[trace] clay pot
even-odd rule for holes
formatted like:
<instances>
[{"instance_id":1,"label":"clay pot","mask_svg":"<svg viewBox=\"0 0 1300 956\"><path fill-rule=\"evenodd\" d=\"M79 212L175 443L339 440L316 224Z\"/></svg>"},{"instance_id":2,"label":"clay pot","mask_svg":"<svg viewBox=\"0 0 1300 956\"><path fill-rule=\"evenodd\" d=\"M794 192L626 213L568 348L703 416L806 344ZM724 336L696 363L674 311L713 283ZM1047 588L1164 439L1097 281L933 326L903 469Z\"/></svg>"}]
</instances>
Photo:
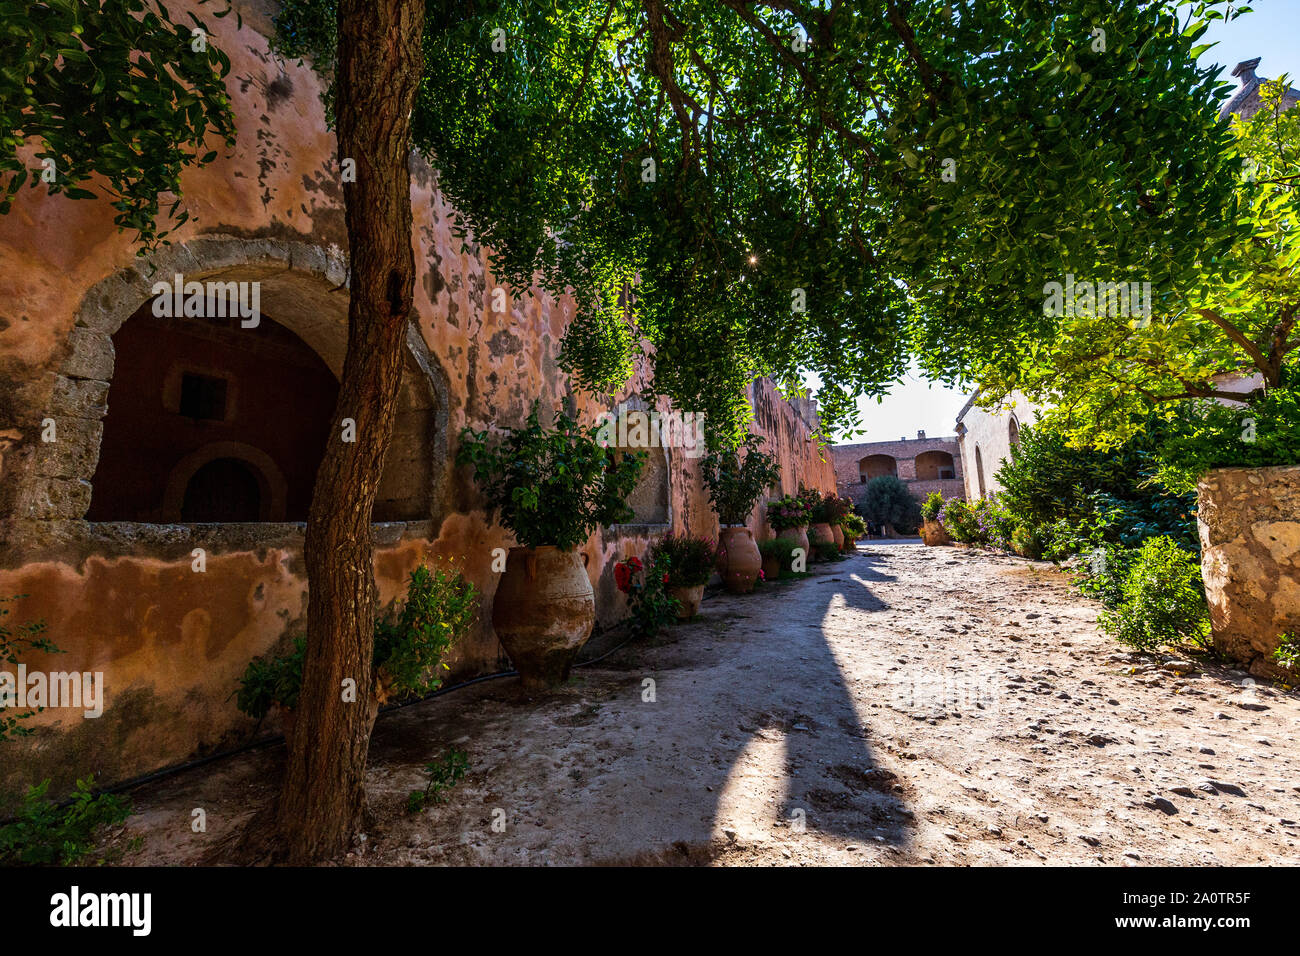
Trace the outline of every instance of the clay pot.
<instances>
[{"instance_id":1,"label":"clay pot","mask_svg":"<svg viewBox=\"0 0 1300 956\"><path fill-rule=\"evenodd\" d=\"M505 570L499 582L493 604L492 623L498 637L528 690L540 690L556 686L566 680L574 657L590 635L595 621L594 593L586 571L587 554L575 551L562 551L552 545L535 548L510 548Z\"/></svg>"},{"instance_id":2,"label":"clay pot","mask_svg":"<svg viewBox=\"0 0 1300 956\"><path fill-rule=\"evenodd\" d=\"M841 548L842 553L856 553L856 539L845 535L842 547Z\"/></svg>"},{"instance_id":3,"label":"clay pot","mask_svg":"<svg viewBox=\"0 0 1300 956\"><path fill-rule=\"evenodd\" d=\"M677 616L678 620L687 620L694 617L698 612L703 596L705 584L687 587L671 587L666 589L667 594L678 602L679 606Z\"/></svg>"},{"instance_id":4,"label":"clay pot","mask_svg":"<svg viewBox=\"0 0 1300 956\"><path fill-rule=\"evenodd\" d=\"M838 551L844 551L844 545L845 537L841 528L837 523L831 526L832 537Z\"/></svg>"},{"instance_id":5,"label":"clay pot","mask_svg":"<svg viewBox=\"0 0 1300 956\"><path fill-rule=\"evenodd\" d=\"M757 580L762 564L762 558L752 533L747 526L728 526L721 531L721 543L727 554L727 564L723 579L724 586L731 593L741 594L750 592Z\"/></svg>"},{"instance_id":6,"label":"clay pot","mask_svg":"<svg viewBox=\"0 0 1300 956\"><path fill-rule=\"evenodd\" d=\"M810 561L816 554L817 548L819 544L834 544L834 540L830 525L824 521L810 525L809 539L813 550L810 553Z\"/></svg>"},{"instance_id":7,"label":"clay pot","mask_svg":"<svg viewBox=\"0 0 1300 956\"><path fill-rule=\"evenodd\" d=\"M926 546L952 545L953 540L941 523L937 521L924 520L921 529L921 536Z\"/></svg>"},{"instance_id":8,"label":"clay pot","mask_svg":"<svg viewBox=\"0 0 1300 956\"><path fill-rule=\"evenodd\" d=\"M781 558L777 555L764 556L762 560L762 569L765 580L770 581L778 579L781 573Z\"/></svg>"},{"instance_id":9,"label":"clay pot","mask_svg":"<svg viewBox=\"0 0 1300 956\"><path fill-rule=\"evenodd\" d=\"M806 559L811 560L810 545L808 536L806 530L806 526L801 525L778 533L777 537L783 537L788 538L796 542L797 547L802 548Z\"/></svg>"}]
</instances>

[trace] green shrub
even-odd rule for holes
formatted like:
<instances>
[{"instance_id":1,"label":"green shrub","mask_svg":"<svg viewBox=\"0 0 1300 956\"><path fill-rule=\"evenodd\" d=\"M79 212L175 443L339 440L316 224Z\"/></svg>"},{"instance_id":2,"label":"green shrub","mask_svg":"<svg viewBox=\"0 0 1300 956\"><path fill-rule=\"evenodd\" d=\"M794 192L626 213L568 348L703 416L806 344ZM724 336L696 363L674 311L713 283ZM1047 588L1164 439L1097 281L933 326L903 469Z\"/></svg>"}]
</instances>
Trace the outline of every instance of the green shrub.
<instances>
[{"instance_id":1,"label":"green shrub","mask_svg":"<svg viewBox=\"0 0 1300 956\"><path fill-rule=\"evenodd\" d=\"M411 571L405 601L393 605L375 623L373 670L376 694L381 700L426 695L442 685L437 667L447 668L442 659L452 646L472 628L478 616L478 595L476 589L459 572L441 569L433 573L424 564ZM288 654L263 656L250 662L241 678L236 697L238 710L260 721L274 704L290 711L296 707L306 653L306 637L295 636Z\"/></svg>"},{"instance_id":2,"label":"green shrub","mask_svg":"<svg viewBox=\"0 0 1300 956\"><path fill-rule=\"evenodd\" d=\"M780 470L775 456L761 451L764 440L761 436L751 434L738 448L712 451L700 460L702 480L708 492L715 512L723 525L741 525L747 522L756 503L766 490L780 481Z\"/></svg>"},{"instance_id":3,"label":"green shrub","mask_svg":"<svg viewBox=\"0 0 1300 956\"><path fill-rule=\"evenodd\" d=\"M841 517L839 525L846 538L853 539L861 538L867 532L867 527L863 518L855 512L850 511Z\"/></svg>"},{"instance_id":4,"label":"green shrub","mask_svg":"<svg viewBox=\"0 0 1300 956\"><path fill-rule=\"evenodd\" d=\"M838 546L831 542L818 541L813 547L817 562L825 562L843 560L843 556Z\"/></svg>"},{"instance_id":5,"label":"green shrub","mask_svg":"<svg viewBox=\"0 0 1300 956\"><path fill-rule=\"evenodd\" d=\"M72 865L80 862L92 851L99 829L123 822L131 813L130 802L123 796L93 793L93 776L77 781L70 802L62 806L46 798L50 780L28 789L11 821L0 827L0 865Z\"/></svg>"},{"instance_id":6,"label":"green shrub","mask_svg":"<svg viewBox=\"0 0 1300 956\"><path fill-rule=\"evenodd\" d=\"M668 594L666 588L671 578L670 561L666 554L650 557L652 563L646 568L638 557L632 556L614 566L615 585L628 596L628 628L633 637L650 638L676 619L680 606L679 602Z\"/></svg>"},{"instance_id":7,"label":"green shrub","mask_svg":"<svg viewBox=\"0 0 1300 956\"><path fill-rule=\"evenodd\" d=\"M427 781L425 789L411 791L408 797L407 810L412 813L422 812L429 804L440 804L446 799L445 793L464 777L469 768L468 757L466 753L453 746L442 758L427 763L423 768Z\"/></svg>"},{"instance_id":8,"label":"green shrub","mask_svg":"<svg viewBox=\"0 0 1300 956\"><path fill-rule=\"evenodd\" d=\"M939 515L943 508L945 500L942 494L937 491L932 491L926 497L921 507L921 513L924 520L933 522L939 520Z\"/></svg>"},{"instance_id":9,"label":"green shrub","mask_svg":"<svg viewBox=\"0 0 1300 956\"><path fill-rule=\"evenodd\" d=\"M1071 448L1049 419L1021 430L1019 444L997 472L1002 506L1021 523L1049 529L1063 520L1070 531L1055 532L1049 551L1057 559L1113 541L1134 548L1150 536L1167 535L1189 548L1197 547L1194 494L1172 493L1162 487L1157 477L1164 466L1160 450L1169 437L1169 427L1153 418L1147 429L1118 449Z\"/></svg>"},{"instance_id":10,"label":"green shrub","mask_svg":"<svg viewBox=\"0 0 1300 956\"><path fill-rule=\"evenodd\" d=\"M1044 556L1045 537L1039 528L1018 522L1013 530L1010 544L1013 551L1021 556L1036 560L1040 560Z\"/></svg>"},{"instance_id":11,"label":"green shrub","mask_svg":"<svg viewBox=\"0 0 1300 956\"><path fill-rule=\"evenodd\" d=\"M1119 601L1113 610L1104 611L1098 618L1101 627L1121 642L1140 650L1152 650L1160 646L1185 640L1206 647L1210 630L1209 615L1196 556L1183 549L1170 537L1149 538L1133 555L1124 578Z\"/></svg>"},{"instance_id":12,"label":"green shrub","mask_svg":"<svg viewBox=\"0 0 1300 956\"><path fill-rule=\"evenodd\" d=\"M1279 646L1274 651L1272 658L1280 667L1300 674L1300 634L1288 632L1280 636Z\"/></svg>"},{"instance_id":13,"label":"green shrub","mask_svg":"<svg viewBox=\"0 0 1300 956\"><path fill-rule=\"evenodd\" d=\"M774 557L778 559L781 568L780 577L785 578L795 574L793 564L796 557L794 551L803 547L795 538L779 537L774 540L764 541L759 543L760 554L765 558ZM808 557L805 552L804 559Z\"/></svg>"},{"instance_id":14,"label":"green shrub","mask_svg":"<svg viewBox=\"0 0 1300 956\"><path fill-rule=\"evenodd\" d=\"M649 558L651 566L659 565L666 569L669 576L665 584L669 588L695 587L707 583L714 571L718 555L717 545L713 540L668 534L659 539L651 548Z\"/></svg>"},{"instance_id":15,"label":"green shrub","mask_svg":"<svg viewBox=\"0 0 1300 956\"><path fill-rule=\"evenodd\" d=\"M1300 464L1300 368L1293 366L1284 369L1284 386L1273 389L1249 406L1237 404L1228 405L1210 401L1180 403L1173 421L1161 434L1159 480L1167 486L1182 492L1194 493L1198 478L1210 469L1225 467L1257 467Z\"/></svg>"},{"instance_id":16,"label":"green shrub","mask_svg":"<svg viewBox=\"0 0 1300 956\"><path fill-rule=\"evenodd\" d=\"M634 515L625 502L637 483L646 455L640 452L627 454L600 445L600 427L583 428L572 418L558 411L552 429L541 426L536 403L522 428L507 430L502 440L490 442L487 431L477 433L466 427L461 432L456 464L471 466L491 511L499 513L501 524L512 532L521 545L532 548L549 545L568 551L583 543L595 528L625 522Z\"/></svg>"},{"instance_id":17,"label":"green shrub","mask_svg":"<svg viewBox=\"0 0 1300 956\"><path fill-rule=\"evenodd\" d=\"M898 534L908 535L917 532L921 518L921 506L902 480L892 475L882 475L870 480L858 506L860 513L869 520L879 525L890 525Z\"/></svg>"},{"instance_id":18,"label":"green shrub","mask_svg":"<svg viewBox=\"0 0 1300 956\"><path fill-rule=\"evenodd\" d=\"M964 543L979 543L978 539L981 533L973 508L962 499L952 498L943 503L938 515L938 519L946 531L954 540Z\"/></svg>"}]
</instances>

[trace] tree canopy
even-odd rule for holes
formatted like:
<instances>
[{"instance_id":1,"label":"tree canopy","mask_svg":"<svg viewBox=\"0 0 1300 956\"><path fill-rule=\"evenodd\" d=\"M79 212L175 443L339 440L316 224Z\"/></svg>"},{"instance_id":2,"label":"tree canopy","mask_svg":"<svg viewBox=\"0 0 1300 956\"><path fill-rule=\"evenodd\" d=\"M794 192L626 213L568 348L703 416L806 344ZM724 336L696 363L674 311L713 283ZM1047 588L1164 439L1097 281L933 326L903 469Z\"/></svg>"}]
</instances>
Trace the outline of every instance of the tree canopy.
<instances>
[{"instance_id":1,"label":"tree canopy","mask_svg":"<svg viewBox=\"0 0 1300 956\"><path fill-rule=\"evenodd\" d=\"M189 13L190 23L173 22L164 6L143 0L92 2L85 0L0 0L0 131L0 214L9 212L14 196L25 182L74 199L110 197L119 228L133 230L146 251L188 218L177 199L168 207L169 227L159 232L160 193L180 197L182 168L211 162L218 154L204 146L209 133L234 145L234 122L224 80L231 66L228 57L209 42L205 22ZM20 151L33 144L35 166ZM229 7L213 16L228 16Z\"/></svg>"},{"instance_id":2,"label":"tree canopy","mask_svg":"<svg viewBox=\"0 0 1300 956\"><path fill-rule=\"evenodd\" d=\"M1196 41L1216 6L1128 0L1026 0L755 3L748 0L503 0L469 3L429 0L424 41L426 67L413 120L415 144L433 163L467 233L491 248L496 275L521 291L537 276L551 292L574 288L579 307L564 342L564 363L589 390L611 394L626 383L642 337L653 345L653 391L709 418L712 441L739 441L748 417L744 386L759 374L795 390L810 371L825 383L818 395L827 428L853 422L856 395L876 391L900 376L911 337L939 375L958 376L968 358L1040 331L1032 313L1044 277L1102 268L1115 274L1138 266L1164 289L1179 265L1228 234L1233 168L1223 155L1227 132L1214 120L1214 74L1196 66ZM335 0L288 0L278 21L278 48L331 71Z\"/></svg>"}]
</instances>

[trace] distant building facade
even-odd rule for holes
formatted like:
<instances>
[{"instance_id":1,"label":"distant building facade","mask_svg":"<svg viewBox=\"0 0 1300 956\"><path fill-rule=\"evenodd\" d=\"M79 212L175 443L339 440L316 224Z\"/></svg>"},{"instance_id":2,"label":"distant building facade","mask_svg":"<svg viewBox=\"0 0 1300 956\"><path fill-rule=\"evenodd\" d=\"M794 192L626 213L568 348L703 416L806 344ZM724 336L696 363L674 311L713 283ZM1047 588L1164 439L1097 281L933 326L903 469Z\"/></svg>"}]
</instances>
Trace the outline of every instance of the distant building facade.
<instances>
[{"instance_id":1,"label":"distant building facade","mask_svg":"<svg viewBox=\"0 0 1300 956\"><path fill-rule=\"evenodd\" d=\"M923 430L914 439L901 438L897 441L869 442L834 446L832 450L838 494L855 502L861 498L869 481L881 475L893 475L906 482L912 494L921 499L933 491L939 491L945 498L964 497L963 466L960 447L956 437L928 438Z\"/></svg>"},{"instance_id":2,"label":"distant building facade","mask_svg":"<svg viewBox=\"0 0 1300 956\"><path fill-rule=\"evenodd\" d=\"M957 435L963 467L966 499L973 502L981 498L993 496L1003 489L996 476L1004 461L1010 458L1012 449L1019 445L1021 428L1036 421L1042 409L1018 392L1012 394L1007 402L995 409L982 408L975 404L980 394L977 388L957 416Z\"/></svg>"}]
</instances>

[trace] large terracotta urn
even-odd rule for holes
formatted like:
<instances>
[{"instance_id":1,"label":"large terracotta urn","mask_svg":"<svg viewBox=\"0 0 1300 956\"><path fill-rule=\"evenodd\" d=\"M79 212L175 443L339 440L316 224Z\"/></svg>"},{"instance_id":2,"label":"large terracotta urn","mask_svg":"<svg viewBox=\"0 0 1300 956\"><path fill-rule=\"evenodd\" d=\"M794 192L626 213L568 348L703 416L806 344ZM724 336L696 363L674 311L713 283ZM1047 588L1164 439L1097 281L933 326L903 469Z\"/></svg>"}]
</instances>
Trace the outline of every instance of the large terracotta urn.
<instances>
[{"instance_id":1,"label":"large terracotta urn","mask_svg":"<svg viewBox=\"0 0 1300 956\"><path fill-rule=\"evenodd\" d=\"M830 524L823 521L809 525L809 538L814 554L819 545L832 545L835 543Z\"/></svg>"},{"instance_id":2,"label":"large terracotta urn","mask_svg":"<svg viewBox=\"0 0 1300 956\"><path fill-rule=\"evenodd\" d=\"M844 551L844 545L845 537L841 528L838 524L831 525L831 530L834 543L838 551Z\"/></svg>"},{"instance_id":3,"label":"large terracotta urn","mask_svg":"<svg viewBox=\"0 0 1300 956\"><path fill-rule=\"evenodd\" d=\"M923 542L928 546L940 546L953 544L953 540L944 527L940 522L927 519L923 521L920 531Z\"/></svg>"},{"instance_id":4,"label":"large terracotta urn","mask_svg":"<svg viewBox=\"0 0 1300 956\"><path fill-rule=\"evenodd\" d=\"M535 548L511 547L493 604L492 623L497 635L519 674L526 690L542 690L566 681L574 656L591 634L595 620L594 592L586 571L587 555L577 551L562 551L551 545Z\"/></svg>"},{"instance_id":5,"label":"large terracotta urn","mask_svg":"<svg viewBox=\"0 0 1300 956\"><path fill-rule=\"evenodd\" d=\"M750 529L744 526L728 526L721 530L720 540L727 557L726 569L723 575L723 584L730 593L742 594L750 592L753 588L762 565L761 555Z\"/></svg>"},{"instance_id":6,"label":"large terracotta urn","mask_svg":"<svg viewBox=\"0 0 1300 956\"><path fill-rule=\"evenodd\" d=\"M805 559L805 561L811 560L809 539L807 533L806 526L802 525L797 527L788 529L779 533L777 537L787 538L795 542L796 547L802 548Z\"/></svg>"},{"instance_id":7,"label":"large terracotta urn","mask_svg":"<svg viewBox=\"0 0 1300 956\"><path fill-rule=\"evenodd\" d=\"M770 581L778 579L780 577L782 569L781 564L781 556L776 554L762 556L762 569L765 580Z\"/></svg>"},{"instance_id":8,"label":"large terracotta urn","mask_svg":"<svg viewBox=\"0 0 1300 956\"><path fill-rule=\"evenodd\" d=\"M705 585L701 584L696 586L684 587L671 587L666 589L668 595L678 602L677 619L682 620L689 620L697 614L704 594Z\"/></svg>"}]
</instances>

